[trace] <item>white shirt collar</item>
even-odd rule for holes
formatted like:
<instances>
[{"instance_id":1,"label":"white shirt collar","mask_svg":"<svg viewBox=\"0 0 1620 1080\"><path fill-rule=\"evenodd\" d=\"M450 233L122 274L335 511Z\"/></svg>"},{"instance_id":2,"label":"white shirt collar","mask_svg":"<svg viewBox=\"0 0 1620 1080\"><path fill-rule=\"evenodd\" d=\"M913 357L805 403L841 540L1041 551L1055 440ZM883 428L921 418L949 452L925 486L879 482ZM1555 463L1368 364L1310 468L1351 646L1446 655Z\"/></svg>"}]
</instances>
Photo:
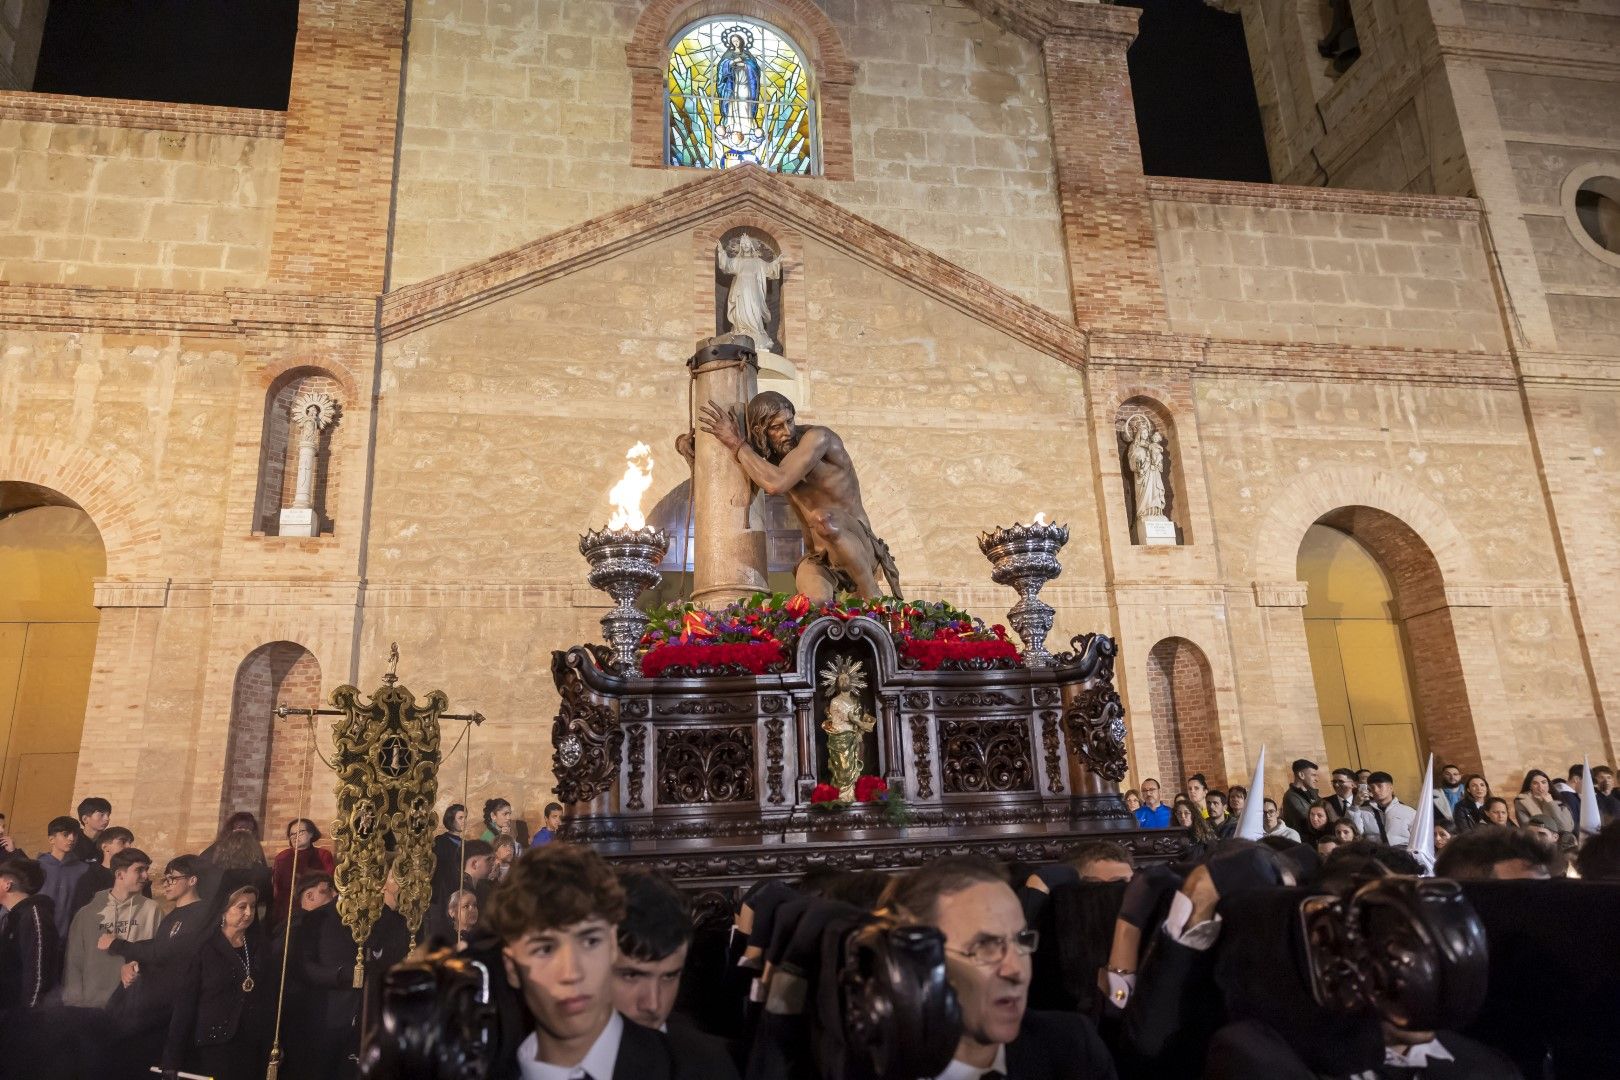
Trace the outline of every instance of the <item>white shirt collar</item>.
<instances>
[{"instance_id":1,"label":"white shirt collar","mask_svg":"<svg viewBox=\"0 0 1620 1080\"><path fill-rule=\"evenodd\" d=\"M593 1080L612 1080L625 1024L621 1015L615 1011L579 1065L568 1067L554 1065L537 1060L538 1046L537 1033L532 1032L521 1044L518 1053L518 1062L523 1080L578 1080L588 1074Z\"/></svg>"},{"instance_id":2,"label":"white shirt collar","mask_svg":"<svg viewBox=\"0 0 1620 1080\"><path fill-rule=\"evenodd\" d=\"M971 1065L954 1058L936 1080L978 1080L985 1072L996 1071L1005 1076L1007 1071L1006 1048L1004 1044L998 1047L996 1056L991 1068L986 1069Z\"/></svg>"},{"instance_id":3,"label":"white shirt collar","mask_svg":"<svg viewBox=\"0 0 1620 1080\"><path fill-rule=\"evenodd\" d=\"M1452 1054L1444 1048L1437 1038L1430 1041L1403 1047L1397 1046L1386 1046L1385 1065L1411 1068L1421 1068L1434 1061L1454 1061Z\"/></svg>"}]
</instances>

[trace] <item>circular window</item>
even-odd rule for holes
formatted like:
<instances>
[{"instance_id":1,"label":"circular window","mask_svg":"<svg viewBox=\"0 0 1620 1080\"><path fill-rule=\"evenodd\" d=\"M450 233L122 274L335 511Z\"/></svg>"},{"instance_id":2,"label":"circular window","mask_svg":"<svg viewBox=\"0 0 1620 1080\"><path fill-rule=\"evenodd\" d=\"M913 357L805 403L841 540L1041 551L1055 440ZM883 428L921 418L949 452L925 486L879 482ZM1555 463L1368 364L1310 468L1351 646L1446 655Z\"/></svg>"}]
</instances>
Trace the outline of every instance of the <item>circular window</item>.
<instances>
[{"instance_id":1,"label":"circular window","mask_svg":"<svg viewBox=\"0 0 1620 1080\"><path fill-rule=\"evenodd\" d=\"M1563 185L1563 202L1566 221L1576 239L1587 251L1611 265L1620 266L1620 178L1591 166L1572 172Z\"/></svg>"}]
</instances>

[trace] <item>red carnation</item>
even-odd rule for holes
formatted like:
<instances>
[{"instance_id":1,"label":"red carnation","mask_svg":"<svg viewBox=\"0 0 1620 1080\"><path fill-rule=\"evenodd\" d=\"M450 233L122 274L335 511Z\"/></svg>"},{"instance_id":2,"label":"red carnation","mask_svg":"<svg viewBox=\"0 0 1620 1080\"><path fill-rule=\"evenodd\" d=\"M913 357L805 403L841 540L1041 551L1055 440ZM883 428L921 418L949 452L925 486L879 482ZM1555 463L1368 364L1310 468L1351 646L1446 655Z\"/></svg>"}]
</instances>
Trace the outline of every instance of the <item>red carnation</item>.
<instances>
[{"instance_id":1,"label":"red carnation","mask_svg":"<svg viewBox=\"0 0 1620 1080\"><path fill-rule=\"evenodd\" d=\"M868 802L875 801L888 792L886 780L881 777L873 775L867 775L859 778L856 782L854 788L855 799L860 802Z\"/></svg>"},{"instance_id":2,"label":"red carnation","mask_svg":"<svg viewBox=\"0 0 1620 1080\"><path fill-rule=\"evenodd\" d=\"M839 801L839 788L830 784L822 783L815 786L811 795L811 801L812 805L834 802Z\"/></svg>"}]
</instances>

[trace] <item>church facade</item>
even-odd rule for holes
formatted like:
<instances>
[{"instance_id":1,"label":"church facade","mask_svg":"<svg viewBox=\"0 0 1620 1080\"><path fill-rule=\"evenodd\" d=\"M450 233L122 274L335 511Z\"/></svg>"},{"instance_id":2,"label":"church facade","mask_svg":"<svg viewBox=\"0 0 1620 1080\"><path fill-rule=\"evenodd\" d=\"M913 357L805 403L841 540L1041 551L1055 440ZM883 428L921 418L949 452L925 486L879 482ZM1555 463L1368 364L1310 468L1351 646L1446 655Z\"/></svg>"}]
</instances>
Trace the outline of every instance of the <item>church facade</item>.
<instances>
[{"instance_id":1,"label":"church facade","mask_svg":"<svg viewBox=\"0 0 1620 1080\"><path fill-rule=\"evenodd\" d=\"M1391 770L1410 797L1427 753L1505 784L1529 768L1613 759L1620 669L1620 21L1599 2L1350 0L1358 55L1322 56L1333 4L1222 0L1243 19L1277 185L1144 176L1126 64L1138 12L1079 0L908 2L653 0L304 0L286 113L0 92L0 714L7 748L0 797L23 841L80 796L104 795L152 852L192 850L232 811L329 818L328 724L274 716L275 706L316 707L340 683L375 686L396 641L404 685L489 718L448 761L441 801L504 795L532 822L550 796L551 650L598 638L608 598L587 586L577 536L602 524L632 443L654 448L649 507L680 535L694 342L726 328L716 246L747 232L780 261L760 382L841 435L857 464L874 530L888 542L911 595L952 601L996 623L1014 596L990 582L977 534L1039 513L1068 524L1053 644L1092 629L1118 636L1132 775L1242 782L1262 745L1278 772L1293 757ZM1148 543L1137 526L1129 448L1141 416L1162 436L1165 542ZM792 523L780 521L781 566L792 568Z\"/></svg>"}]
</instances>

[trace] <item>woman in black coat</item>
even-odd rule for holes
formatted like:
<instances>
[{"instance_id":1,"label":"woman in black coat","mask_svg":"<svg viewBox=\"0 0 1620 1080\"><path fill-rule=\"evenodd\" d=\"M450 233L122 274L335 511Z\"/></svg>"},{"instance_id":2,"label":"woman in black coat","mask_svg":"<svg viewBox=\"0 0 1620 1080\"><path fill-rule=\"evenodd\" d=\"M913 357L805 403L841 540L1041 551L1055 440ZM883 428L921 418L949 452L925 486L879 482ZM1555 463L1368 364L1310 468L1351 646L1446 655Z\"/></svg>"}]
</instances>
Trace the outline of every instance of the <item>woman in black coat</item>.
<instances>
[{"instance_id":1,"label":"woman in black coat","mask_svg":"<svg viewBox=\"0 0 1620 1080\"><path fill-rule=\"evenodd\" d=\"M266 1070L276 990L264 940L253 925L260 897L256 889L244 886L227 895L217 930L207 934L177 992L162 1061L166 1074L180 1069L224 1080L262 1080Z\"/></svg>"}]
</instances>

